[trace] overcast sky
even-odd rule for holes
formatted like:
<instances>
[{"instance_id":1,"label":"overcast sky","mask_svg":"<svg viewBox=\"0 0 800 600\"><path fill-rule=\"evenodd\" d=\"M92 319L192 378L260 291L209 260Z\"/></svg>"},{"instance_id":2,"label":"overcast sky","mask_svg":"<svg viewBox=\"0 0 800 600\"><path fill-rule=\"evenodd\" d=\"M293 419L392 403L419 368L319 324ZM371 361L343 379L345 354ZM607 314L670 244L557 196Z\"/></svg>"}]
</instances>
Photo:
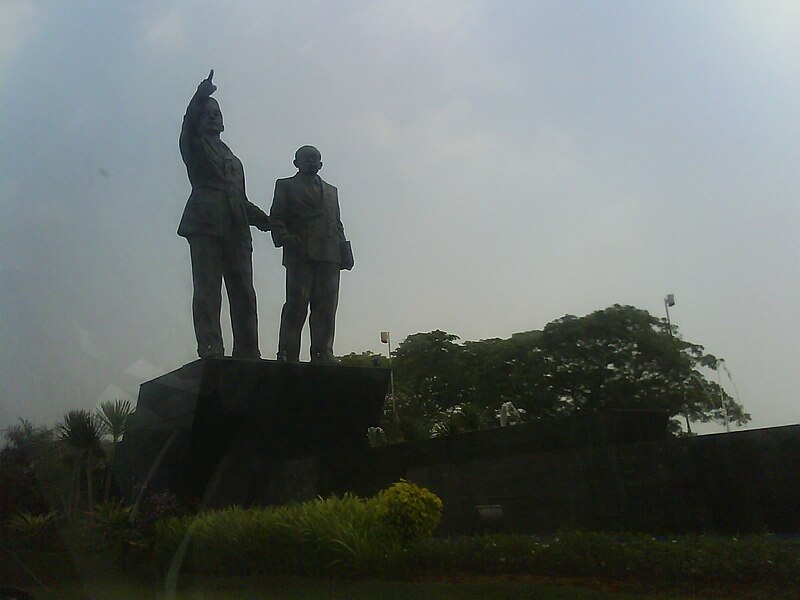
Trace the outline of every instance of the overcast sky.
<instances>
[{"instance_id":1,"label":"overcast sky","mask_svg":"<svg viewBox=\"0 0 800 600\"><path fill-rule=\"evenodd\" d=\"M182 114L198 83L213 68L226 127L223 138L245 165L249 199L268 211L276 178L293 175L292 154L299 145L315 144L323 154L322 177L338 187L344 227L353 245L356 267L343 274L335 352L385 351L378 332L390 329L395 345L411 333L441 329L471 341L539 328L565 314L583 315L615 303L631 304L663 317L663 295L674 292L677 302L670 315L687 339L726 359L734 383L722 381L753 416L752 428L800 422L797 396L799 275L800 3L787 2L564 2L436 0L348 1L0 1L0 426L21 416L52 424L69 408L90 408L101 399L135 394L139 383L195 359L188 243L175 232L190 188L177 146ZM280 258L268 235L254 230L254 261L262 355L274 358L284 279Z\"/></svg>"}]
</instances>

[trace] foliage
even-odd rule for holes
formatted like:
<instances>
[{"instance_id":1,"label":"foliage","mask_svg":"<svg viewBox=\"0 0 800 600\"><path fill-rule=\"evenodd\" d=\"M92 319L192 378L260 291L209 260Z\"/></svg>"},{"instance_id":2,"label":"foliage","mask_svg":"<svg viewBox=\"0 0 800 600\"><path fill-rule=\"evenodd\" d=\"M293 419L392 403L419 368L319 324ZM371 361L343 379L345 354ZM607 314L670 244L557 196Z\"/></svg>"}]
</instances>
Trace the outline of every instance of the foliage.
<instances>
[{"instance_id":1,"label":"foliage","mask_svg":"<svg viewBox=\"0 0 800 600\"><path fill-rule=\"evenodd\" d=\"M381 423L390 441L410 441L496 426L501 405L510 400L525 420L534 421L581 411L646 408L666 411L673 417L693 421L725 423L726 415L732 423L742 425L750 419L744 408L705 375L724 366L719 358L705 352L703 346L682 340L675 325L671 336L665 322L636 307L615 305L579 318L569 314L546 325L543 330L518 333L508 338L459 343L457 336L438 330L410 335L396 348L393 357L398 418ZM348 355L351 363L367 360L367 355Z\"/></svg>"},{"instance_id":2,"label":"foliage","mask_svg":"<svg viewBox=\"0 0 800 600\"><path fill-rule=\"evenodd\" d=\"M49 475L50 467L59 460L57 449L53 448L53 431L43 427L36 427L26 420L20 418L20 422L9 427L5 434L6 445L0 452L0 520L8 519L15 514L25 512L40 514L47 512L49 504L39 476L43 472Z\"/></svg>"},{"instance_id":3,"label":"foliage","mask_svg":"<svg viewBox=\"0 0 800 600\"><path fill-rule=\"evenodd\" d=\"M114 401L103 401L96 412L96 418L102 426L104 435L110 435L115 444L121 440L126 431L129 417L133 411L131 402L127 400L118 399Z\"/></svg>"},{"instance_id":4,"label":"foliage","mask_svg":"<svg viewBox=\"0 0 800 600\"><path fill-rule=\"evenodd\" d=\"M10 528L15 531L26 537L35 537L41 534L45 531L55 526L57 516L55 512L50 512L46 514L32 514L27 512L23 512L13 516L9 523Z\"/></svg>"},{"instance_id":5,"label":"foliage","mask_svg":"<svg viewBox=\"0 0 800 600\"><path fill-rule=\"evenodd\" d=\"M144 536L149 538L154 535L156 523L161 520L171 517L181 517L194 512L198 502L182 503L174 492L169 489L151 492L145 496L140 504L136 509L132 509L130 518L134 523L136 530Z\"/></svg>"},{"instance_id":6,"label":"foliage","mask_svg":"<svg viewBox=\"0 0 800 600\"><path fill-rule=\"evenodd\" d=\"M352 576L383 571L387 555L394 552L396 543L380 520L374 503L346 495L341 498L333 498L284 507L243 509L235 507L201 514L192 517L170 518L158 522L156 526L156 552L159 562L165 566L173 561L181 542L191 540L186 567L199 572L215 574L292 574L310 576Z\"/></svg>"},{"instance_id":7,"label":"foliage","mask_svg":"<svg viewBox=\"0 0 800 600\"><path fill-rule=\"evenodd\" d=\"M81 486L82 476L86 483L86 497L84 503L90 513L93 509L94 499L93 484L94 458L104 458L101 439L105 432L102 422L93 414L84 410L72 410L65 414L63 421L56 426L60 439L73 449L74 453L73 484L70 496L68 513L73 517L77 514L81 500Z\"/></svg>"},{"instance_id":8,"label":"foliage","mask_svg":"<svg viewBox=\"0 0 800 600\"><path fill-rule=\"evenodd\" d=\"M695 420L713 420L724 422L724 411L715 399L724 398L733 422L743 424L749 420L749 415L715 383L706 379L698 367L718 369L719 359L704 352L704 347L670 335L663 320L653 317L646 311L632 307L616 305L580 318L568 315L549 324L544 328L540 351L544 356L546 386L543 391L553 399L579 410L595 410L605 408L655 408L667 410L672 415L687 413Z\"/></svg>"},{"instance_id":9,"label":"foliage","mask_svg":"<svg viewBox=\"0 0 800 600\"><path fill-rule=\"evenodd\" d=\"M96 503L93 511L91 515L92 523L105 531L112 533L129 529L131 526L131 508L124 505L121 500L106 502Z\"/></svg>"},{"instance_id":10,"label":"foliage","mask_svg":"<svg viewBox=\"0 0 800 600\"><path fill-rule=\"evenodd\" d=\"M146 552L151 546L150 542L136 526L131 517L132 513L131 507L126 507L121 500L96 503L92 512L87 514L88 520L85 525L92 529L95 537L94 542L96 546L114 554L117 559L125 563L131 549L136 548Z\"/></svg>"},{"instance_id":11,"label":"foliage","mask_svg":"<svg viewBox=\"0 0 800 600\"><path fill-rule=\"evenodd\" d=\"M401 482L378 497L365 500L349 495L278 507L242 509L236 507L189 516L162 519L156 523L156 553L160 564L166 567L174 560L182 543L191 542L186 566L199 572L222 574L291 574L313 576L353 577L363 575L379 575L387 572L408 541L431 533L440 519L441 501L430 492L406 482Z\"/></svg>"},{"instance_id":12,"label":"foliage","mask_svg":"<svg viewBox=\"0 0 800 600\"><path fill-rule=\"evenodd\" d=\"M389 368L389 360L387 356L369 351L362 353L351 353L338 358L338 361L344 366L367 367L374 367Z\"/></svg>"},{"instance_id":13,"label":"foliage","mask_svg":"<svg viewBox=\"0 0 800 600\"><path fill-rule=\"evenodd\" d=\"M167 565L187 532L191 532L191 566L197 572L212 574L294 574L308 576L333 576L446 577L469 573L476 575L514 575L598 578L668 584L679 580L723 584L768 582L800 585L800 542L764 535L739 538L698 535L656 538L643 534L575 532L561 532L555 536L505 535L446 538L424 537L399 543L381 528L376 503L347 497L275 509L231 509L158 522L158 547L161 563Z\"/></svg>"},{"instance_id":14,"label":"foliage","mask_svg":"<svg viewBox=\"0 0 800 600\"><path fill-rule=\"evenodd\" d=\"M36 446L49 441L52 439L52 432L45 427L35 426L26 419L20 418L19 422L9 427L6 432L5 436L7 443L7 449L22 451L29 450Z\"/></svg>"},{"instance_id":15,"label":"foliage","mask_svg":"<svg viewBox=\"0 0 800 600\"><path fill-rule=\"evenodd\" d=\"M22 512L13 516L9 521L8 525L10 530L15 534L15 538L24 545L31 547L42 547L48 545L52 540L53 535L56 531L57 519L57 515L54 511L44 514L34 514L27 512Z\"/></svg>"},{"instance_id":16,"label":"foliage","mask_svg":"<svg viewBox=\"0 0 800 600\"><path fill-rule=\"evenodd\" d=\"M415 403L425 416L431 417L442 411L458 405L461 401L462 377L461 346L457 345L458 336L438 330L429 333L409 335L394 351L394 362L395 384L397 392Z\"/></svg>"},{"instance_id":17,"label":"foliage","mask_svg":"<svg viewBox=\"0 0 800 600\"><path fill-rule=\"evenodd\" d=\"M767 535L738 538L711 536L682 536L667 538L656 538L642 534L575 532L562 532L554 536L501 535L449 538L428 538L410 546L405 554L407 562L406 567L411 573L435 573L441 577L449 573L498 574L526 574L544 576L584 577L669 583L679 581L717 582L723 584L753 582L787 582L800 583L800 542L777 539Z\"/></svg>"},{"instance_id":18,"label":"foliage","mask_svg":"<svg viewBox=\"0 0 800 600\"><path fill-rule=\"evenodd\" d=\"M98 456L102 455L100 440L105 433L102 422L93 414L84 410L72 410L65 414L63 421L56 426L59 437L81 453L92 454Z\"/></svg>"},{"instance_id":19,"label":"foliage","mask_svg":"<svg viewBox=\"0 0 800 600\"><path fill-rule=\"evenodd\" d=\"M412 540L432 535L441 520L442 502L439 497L425 488L402 479L380 493L377 498L378 511L382 519L397 531L404 540Z\"/></svg>"},{"instance_id":20,"label":"foliage","mask_svg":"<svg viewBox=\"0 0 800 600\"><path fill-rule=\"evenodd\" d=\"M113 460L118 444L122 439L126 431L129 418L133 411L132 405L129 400L118 399L113 401L104 401L96 411L95 416L102 428L103 435L112 437L112 446L106 457L105 481L103 498L105 503L109 502L111 494L111 484L112 476L110 466Z\"/></svg>"}]
</instances>

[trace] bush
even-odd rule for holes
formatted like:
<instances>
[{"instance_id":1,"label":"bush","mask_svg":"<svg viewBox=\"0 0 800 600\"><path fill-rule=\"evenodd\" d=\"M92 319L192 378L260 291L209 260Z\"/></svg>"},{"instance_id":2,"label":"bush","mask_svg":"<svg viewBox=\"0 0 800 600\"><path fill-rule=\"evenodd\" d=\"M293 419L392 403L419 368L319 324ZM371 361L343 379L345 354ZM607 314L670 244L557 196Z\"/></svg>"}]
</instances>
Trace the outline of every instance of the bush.
<instances>
[{"instance_id":1,"label":"bush","mask_svg":"<svg viewBox=\"0 0 800 600\"><path fill-rule=\"evenodd\" d=\"M276 574L345 577L369 575L379 576L402 571L404 547L411 541L431 534L440 520L442 501L428 490L402 480L374 498L366 500L350 495L279 507L243 509L235 507L196 515L162 519L155 524L157 561L165 568L177 559L184 568L204 573L225 575Z\"/></svg>"},{"instance_id":2,"label":"bush","mask_svg":"<svg viewBox=\"0 0 800 600\"><path fill-rule=\"evenodd\" d=\"M145 497L137 511L133 511L134 526L139 533L150 539L154 533L156 524L159 520L171 517L179 517L192 513L196 507L196 503L181 502L175 493L169 490L153 491Z\"/></svg>"},{"instance_id":3,"label":"bush","mask_svg":"<svg viewBox=\"0 0 800 600\"><path fill-rule=\"evenodd\" d=\"M413 540L432 535L441 520L442 502L436 495L426 489L401 479L401 480L379 494L377 500L379 515L405 540Z\"/></svg>"},{"instance_id":4,"label":"bush","mask_svg":"<svg viewBox=\"0 0 800 600\"><path fill-rule=\"evenodd\" d=\"M726 584L765 582L792 582L800 585L800 543L796 540L781 540L767 535L738 538L698 535L661 538L640 534L561 532L555 536L495 535L422 540L408 547L405 553L406 567L412 573L434 573L438 576L459 573L582 577L667 583L681 581Z\"/></svg>"},{"instance_id":5,"label":"bush","mask_svg":"<svg viewBox=\"0 0 800 600\"><path fill-rule=\"evenodd\" d=\"M38 549L43 549L49 547L53 542L55 538L57 521L57 516L55 512L50 512L46 514L34 514L27 512L22 512L13 516L9 521L8 525L14 540L26 547Z\"/></svg>"},{"instance_id":6,"label":"bush","mask_svg":"<svg viewBox=\"0 0 800 600\"><path fill-rule=\"evenodd\" d=\"M279 574L343 577L384 574L391 559L401 550L400 539L395 530L382 519L375 500L363 500L350 495L276 508L230 508L187 517L165 519L156 523L156 554L160 564L165 567L172 562L182 543L189 543L189 549L183 567L204 573L224 575Z\"/></svg>"}]
</instances>

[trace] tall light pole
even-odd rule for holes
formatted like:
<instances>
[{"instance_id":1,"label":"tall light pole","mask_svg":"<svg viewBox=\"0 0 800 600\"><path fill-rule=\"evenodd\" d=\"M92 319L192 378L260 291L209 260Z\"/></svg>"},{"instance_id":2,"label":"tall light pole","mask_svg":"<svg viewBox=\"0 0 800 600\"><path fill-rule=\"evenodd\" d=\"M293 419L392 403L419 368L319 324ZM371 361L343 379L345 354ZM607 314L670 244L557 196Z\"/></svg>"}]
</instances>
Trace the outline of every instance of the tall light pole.
<instances>
[{"instance_id":1,"label":"tall light pole","mask_svg":"<svg viewBox=\"0 0 800 600\"><path fill-rule=\"evenodd\" d=\"M391 351L391 346L390 331L382 331L380 334L380 342L388 345L388 355L390 371L390 393L393 412L396 420L397 418L397 414L395 401L394 384Z\"/></svg>"},{"instance_id":2,"label":"tall light pole","mask_svg":"<svg viewBox=\"0 0 800 600\"><path fill-rule=\"evenodd\" d=\"M672 337L673 335L669 313L669 307L675 306L675 299L674 294L667 294L664 299L664 304L666 313L666 317L668 329L668 332Z\"/></svg>"},{"instance_id":3,"label":"tall light pole","mask_svg":"<svg viewBox=\"0 0 800 600\"><path fill-rule=\"evenodd\" d=\"M724 368L724 359L720 358L721 359L717 359L716 368L718 379L718 385L719 389L720 401L721 405L724 410L726 430L727 433L730 433L730 420L728 406L725 400L725 393L721 385L721 376L720 372L721 368Z\"/></svg>"},{"instance_id":4,"label":"tall light pole","mask_svg":"<svg viewBox=\"0 0 800 600\"><path fill-rule=\"evenodd\" d=\"M673 333L669 313L669 307L674 306L675 304L675 299L674 294L667 294L664 299L665 312L666 312L667 327L670 337L673 337ZM688 407L686 401L686 397L685 382L683 383L684 407L686 412L684 413L686 423L687 433L689 434L693 433L690 424Z\"/></svg>"}]
</instances>

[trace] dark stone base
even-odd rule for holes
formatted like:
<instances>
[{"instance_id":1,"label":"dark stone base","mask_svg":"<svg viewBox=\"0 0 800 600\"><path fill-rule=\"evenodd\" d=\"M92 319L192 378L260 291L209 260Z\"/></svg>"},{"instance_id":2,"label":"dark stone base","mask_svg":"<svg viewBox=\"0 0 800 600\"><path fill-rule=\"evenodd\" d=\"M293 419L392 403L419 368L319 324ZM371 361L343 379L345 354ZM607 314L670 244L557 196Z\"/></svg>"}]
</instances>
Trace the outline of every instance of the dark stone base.
<instances>
[{"instance_id":1,"label":"dark stone base","mask_svg":"<svg viewBox=\"0 0 800 600\"><path fill-rule=\"evenodd\" d=\"M145 491L171 490L181 496L200 499L205 506L272 504L314 498L319 492L320 460L324 461L324 472L334 471L367 450L366 428L379 425L389 378L388 369L283 363L261 360L201 359L142 385L136 410L130 419L126 435L118 448L114 471L127 502L132 503Z\"/></svg>"},{"instance_id":2,"label":"dark stone base","mask_svg":"<svg viewBox=\"0 0 800 600\"><path fill-rule=\"evenodd\" d=\"M614 411L457 435L442 439L370 449L329 481L325 493L349 491L368 497L401 477L430 489L442 499L444 506L439 535L459 535L493 531L548 534L563 529L603 531L637 531L663 535L682 533L746 534L770 532L800 535L800 425L691 437L667 436L667 415L642 412Z\"/></svg>"}]
</instances>

